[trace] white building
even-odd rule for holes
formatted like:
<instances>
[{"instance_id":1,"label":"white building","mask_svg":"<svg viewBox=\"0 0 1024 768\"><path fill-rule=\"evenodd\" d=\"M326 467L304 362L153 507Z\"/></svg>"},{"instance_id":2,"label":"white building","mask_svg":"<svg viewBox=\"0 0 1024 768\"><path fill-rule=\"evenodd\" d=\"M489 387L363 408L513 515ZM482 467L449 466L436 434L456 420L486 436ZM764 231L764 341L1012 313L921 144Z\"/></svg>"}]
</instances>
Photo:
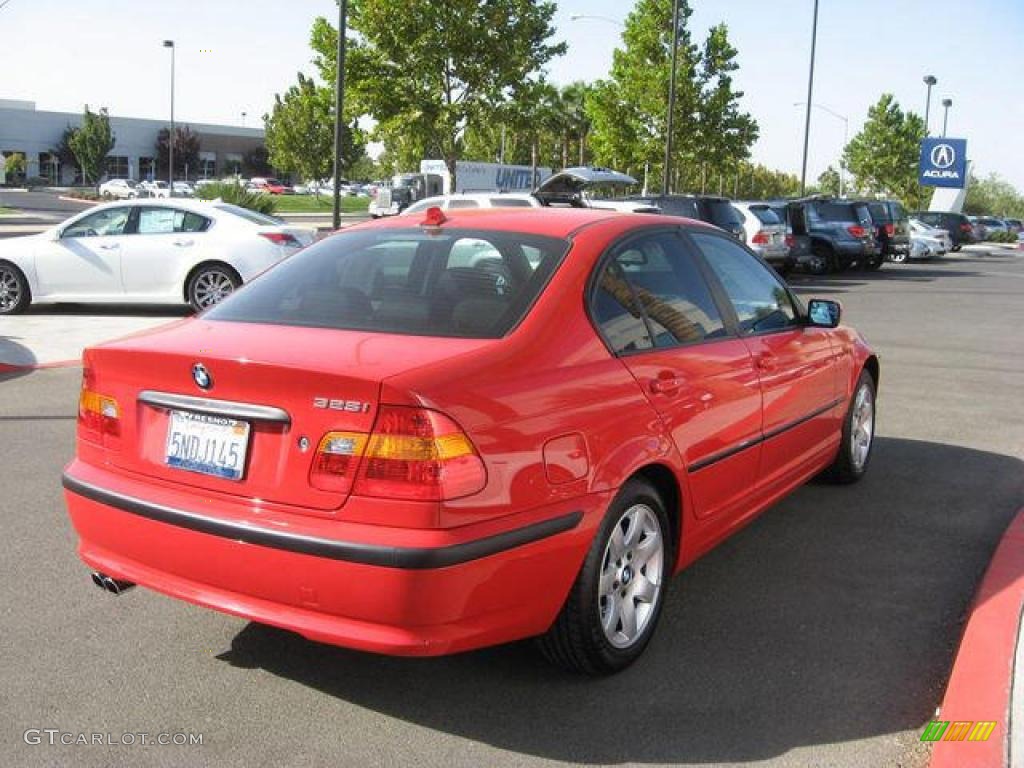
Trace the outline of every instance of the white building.
<instances>
[{"instance_id":1,"label":"white building","mask_svg":"<svg viewBox=\"0 0 1024 768\"><path fill-rule=\"evenodd\" d=\"M38 111L33 101L0 100L0 154L7 157L15 153L25 155L27 177L45 177L53 183L72 183L75 179L75 168L61 168L52 152L68 126L77 127L81 122L81 113ZM239 172L245 153L264 146L264 129L176 121L176 126L187 126L198 135L200 143L200 167L188 169L188 179L213 178ZM107 159L106 176L114 178L148 179L155 173L156 142L159 131L169 127L169 121L110 116L110 121L116 144Z\"/></svg>"}]
</instances>

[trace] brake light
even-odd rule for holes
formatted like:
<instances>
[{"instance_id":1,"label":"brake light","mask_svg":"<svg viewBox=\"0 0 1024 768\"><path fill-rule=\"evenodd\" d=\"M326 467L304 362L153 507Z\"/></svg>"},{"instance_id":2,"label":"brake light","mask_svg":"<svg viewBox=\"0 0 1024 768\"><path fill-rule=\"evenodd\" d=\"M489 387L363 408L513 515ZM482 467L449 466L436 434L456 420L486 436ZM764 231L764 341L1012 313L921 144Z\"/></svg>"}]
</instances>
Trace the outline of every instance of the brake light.
<instances>
[{"instance_id":1,"label":"brake light","mask_svg":"<svg viewBox=\"0 0 1024 768\"><path fill-rule=\"evenodd\" d=\"M851 234L850 235L856 238L862 238L866 235L866 231L864 227L857 225L852 225L847 227L847 231Z\"/></svg>"},{"instance_id":2,"label":"brake light","mask_svg":"<svg viewBox=\"0 0 1024 768\"><path fill-rule=\"evenodd\" d=\"M291 234L282 232L261 232L258 234L276 245L288 247L301 247L300 241Z\"/></svg>"},{"instance_id":3,"label":"brake light","mask_svg":"<svg viewBox=\"0 0 1024 768\"><path fill-rule=\"evenodd\" d=\"M972 231L972 226L969 222L964 222L959 225L962 232L968 232Z\"/></svg>"},{"instance_id":4,"label":"brake light","mask_svg":"<svg viewBox=\"0 0 1024 768\"><path fill-rule=\"evenodd\" d=\"M885 224L885 229L888 236L893 236L895 232L894 224L890 223Z\"/></svg>"},{"instance_id":5,"label":"brake light","mask_svg":"<svg viewBox=\"0 0 1024 768\"><path fill-rule=\"evenodd\" d=\"M80 395L78 419L79 436L94 442L102 442L104 436L120 438L120 409L115 399L97 392L93 389L94 377L91 369L84 368L82 386Z\"/></svg>"},{"instance_id":6,"label":"brake light","mask_svg":"<svg viewBox=\"0 0 1024 768\"><path fill-rule=\"evenodd\" d=\"M321 439L315 456L310 474L310 482L313 487L327 491L344 493L351 489L359 463L364 451L368 437L365 433L342 432L330 432Z\"/></svg>"},{"instance_id":7,"label":"brake light","mask_svg":"<svg viewBox=\"0 0 1024 768\"><path fill-rule=\"evenodd\" d=\"M785 245L789 248L794 248L796 244L795 238L793 234L785 234Z\"/></svg>"},{"instance_id":8,"label":"brake light","mask_svg":"<svg viewBox=\"0 0 1024 768\"><path fill-rule=\"evenodd\" d=\"M751 244L766 245L770 242L769 238L767 234L764 230L760 230L752 237Z\"/></svg>"},{"instance_id":9,"label":"brake light","mask_svg":"<svg viewBox=\"0 0 1024 768\"><path fill-rule=\"evenodd\" d=\"M486 473L483 463L470 440L456 423L442 413L420 408L393 406L382 406L367 444L353 492L365 496L423 500L442 500L463 497L480 491L486 483Z\"/></svg>"}]
</instances>

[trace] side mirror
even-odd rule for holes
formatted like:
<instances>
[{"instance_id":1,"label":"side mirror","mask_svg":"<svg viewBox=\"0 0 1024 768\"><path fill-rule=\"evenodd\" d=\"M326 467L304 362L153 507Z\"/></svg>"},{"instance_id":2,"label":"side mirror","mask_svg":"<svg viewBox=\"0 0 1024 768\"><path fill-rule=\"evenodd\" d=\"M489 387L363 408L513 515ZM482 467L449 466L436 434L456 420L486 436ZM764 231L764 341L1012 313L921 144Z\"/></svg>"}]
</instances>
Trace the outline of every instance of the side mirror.
<instances>
[{"instance_id":1,"label":"side mirror","mask_svg":"<svg viewBox=\"0 0 1024 768\"><path fill-rule=\"evenodd\" d=\"M841 316L841 305L836 301L821 299L811 299L808 303L808 324L813 327L834 328L839 325Z\"/></svg>"}]
</instances>

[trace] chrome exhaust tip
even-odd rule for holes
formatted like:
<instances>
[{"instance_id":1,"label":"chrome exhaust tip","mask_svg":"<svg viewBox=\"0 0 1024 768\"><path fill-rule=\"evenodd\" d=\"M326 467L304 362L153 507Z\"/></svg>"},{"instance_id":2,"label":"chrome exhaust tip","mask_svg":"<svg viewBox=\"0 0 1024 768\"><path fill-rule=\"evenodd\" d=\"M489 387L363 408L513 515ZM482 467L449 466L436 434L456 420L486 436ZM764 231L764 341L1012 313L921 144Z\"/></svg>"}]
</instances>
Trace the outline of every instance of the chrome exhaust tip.
<instances>
[{"instance_id":1,"label":"chrome exhaust tip","mask_svg":"<svg viewBox=\"0 0 1024 768\"><path fill-rule=\"evenodd\" d=\"M134 583L122 580L119 580L99 572L93 572L91 576L93 583L114 595L119 595L135 586Z\"/></svg>"}]
</instances>

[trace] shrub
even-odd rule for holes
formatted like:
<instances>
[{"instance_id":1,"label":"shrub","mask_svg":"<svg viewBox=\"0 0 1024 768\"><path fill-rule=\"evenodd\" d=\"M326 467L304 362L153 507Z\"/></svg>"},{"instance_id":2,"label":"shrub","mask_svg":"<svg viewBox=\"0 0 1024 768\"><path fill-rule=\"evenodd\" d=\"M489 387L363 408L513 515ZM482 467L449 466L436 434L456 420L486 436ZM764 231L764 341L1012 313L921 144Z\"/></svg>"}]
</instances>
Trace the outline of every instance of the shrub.
<instances>
[{"instance_id":1,"label":"shrub","mask_svg":"<svg viewBox=\"0 0 1024 768\"><path fill-rule=\"evenodd\" d=\"M96 201L100 201L101 199L100 195L92 188L75 188L67 191L65 196L83 200Z\"/></svg>"},{"instance_id":2,"label":"shrub","mask_svg":"<svg viewBox=\"0 0 1024 768\"><path fill-rule=\"evenodd\" d=\"M1009 243L1014 244L1018 242L1018 236L1010 232L995 231L988 233L987 240L991 242L1002 243Z\"/></svg>"},{"instance_id":3,"label":"shrub","mask_svg":"<svg viewBox=\"0 0 1024 768\"><path fill-rule=\"evenodd\" d=\"M212 200L219 199L226 203L232 204L267 215L273 214L275 210L275 203L271 196L261 192L254 192L235 182L216 182L211 184L202 185L196 192L196 197L202 200Z\"/></svg>"}]
</instances>

